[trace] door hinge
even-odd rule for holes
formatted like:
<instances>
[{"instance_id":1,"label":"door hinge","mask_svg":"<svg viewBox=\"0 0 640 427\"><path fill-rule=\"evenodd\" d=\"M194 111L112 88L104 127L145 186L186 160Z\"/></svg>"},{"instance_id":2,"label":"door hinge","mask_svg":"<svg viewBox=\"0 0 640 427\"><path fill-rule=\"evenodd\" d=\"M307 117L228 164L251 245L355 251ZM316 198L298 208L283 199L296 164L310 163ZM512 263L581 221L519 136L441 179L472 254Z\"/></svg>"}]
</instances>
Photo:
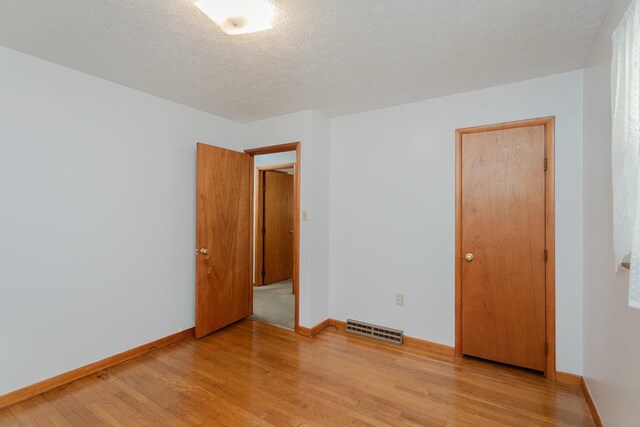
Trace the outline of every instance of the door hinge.
<instances>
[{"instance_id":1,"label":"door hinge","mask_svg":"<svg viewBox=\"0 0 640 427\"><path fill-rule=\"evenodd\" d=\"M544 351L545 355L548 355L549 351L549 346L548 342L545 342L544 347Z\"/></svg>"},{"instance_id":2,"label":"door hinge","mask_svg":"<svg viewBox=\"0 0 640 427\"><path fill-rule=\"evenodd\" d=\"M266 193L266 186L263 186L262 188L262 192L265 193Z\"/></svg>"},{"instance_id":3,"label":"door hinge","mask_svg":"<svg viewBox=\"0 0 640 427\"><path fill-rule=\"evenodd\" d=\"M548 260L548 252L545 248L544 253L544 262L546 263Z\"/></svg>"},{"instance_id":4,"label":"door hinge","mask_svg":"<svg viewBox=\"0 0 640 427\"><path fill-rule=\"evenodd\" d=\"M261 275L263 279L264 279L264 278L266 274L264 268L261 272Z\"/></svg>"},{"instance_id":5,"label":"door hinge","mask_svg":"<svg viewBox=\"0 0 640 427\"><path fill-rule=\"evenodd\" d=\"M548 160L546 157L544 160L544 171L547 171L548 165Z\"/></svg>"},{"instance_id":6,"label":"door hinge","mask_svg":"<svg viewBox=\"0 0 640 427\"><path fill-rule=\"evenodd\" d=\"M262 230L262 234L265 235L266 235L266 228L263 228Z\"/></svg>"}]
</instances>

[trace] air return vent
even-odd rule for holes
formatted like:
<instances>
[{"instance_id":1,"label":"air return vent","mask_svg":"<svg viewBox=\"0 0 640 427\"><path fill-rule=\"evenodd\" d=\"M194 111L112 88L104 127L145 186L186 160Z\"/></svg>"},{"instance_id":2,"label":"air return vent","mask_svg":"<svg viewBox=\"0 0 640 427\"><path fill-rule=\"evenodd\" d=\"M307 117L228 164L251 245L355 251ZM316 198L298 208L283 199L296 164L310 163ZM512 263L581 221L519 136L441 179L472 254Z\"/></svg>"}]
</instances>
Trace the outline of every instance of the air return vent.
<instances>
[{"instance_id":1,"label":"air return vent","mask_svg":"<svg viewBox=\"0 0 640 427\"><path fill-rule=\"evenodd\" d=\"M346 326L346 332L369 337L381 340L402 346L403 340L403 331L370 324L364 322L348 319Z\"/></svg>"}]
</instances>

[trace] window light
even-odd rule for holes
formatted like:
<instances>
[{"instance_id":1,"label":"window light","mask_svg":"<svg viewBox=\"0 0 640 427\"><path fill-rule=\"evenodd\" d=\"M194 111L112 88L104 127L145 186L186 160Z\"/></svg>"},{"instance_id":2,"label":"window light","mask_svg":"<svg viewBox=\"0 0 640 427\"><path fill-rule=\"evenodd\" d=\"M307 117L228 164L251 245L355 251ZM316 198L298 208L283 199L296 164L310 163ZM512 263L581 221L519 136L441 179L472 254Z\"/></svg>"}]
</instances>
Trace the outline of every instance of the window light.
<instances>
[{"instance_id":1,"label":"window light","mask_svg":"<svg viewBox=\"0 0 640 427\"><path fill-rule=\"evenodd\" d=\"M630 5L619 26L613 34L612 59L612 165L614 236L614 247L616 268L629 259L630 270L628 302L630 306L640 309L640 83L640 2L634 1Z\"/></svg>"}]
</instances>

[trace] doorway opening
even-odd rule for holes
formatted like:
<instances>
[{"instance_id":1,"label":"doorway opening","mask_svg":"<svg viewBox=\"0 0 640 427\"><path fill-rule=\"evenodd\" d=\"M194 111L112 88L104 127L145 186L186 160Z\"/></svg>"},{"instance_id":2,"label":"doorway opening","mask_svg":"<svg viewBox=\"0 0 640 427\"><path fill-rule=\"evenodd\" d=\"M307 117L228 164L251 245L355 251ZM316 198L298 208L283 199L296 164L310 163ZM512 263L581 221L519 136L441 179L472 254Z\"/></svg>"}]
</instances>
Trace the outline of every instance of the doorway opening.
<instances>
[{"instance_id":1,"label":"doorway opening","mask_svg":"<svg viewBox=\"0 0 640 427\"><path fill-rule=\"evenodd\" d=\"M253 229L254 247L253 255L254 263L252 296L253 310L251 318L297 331L299 327L299 264L300 218L300 142L253 149L244 151L253 157L254 169L254 225Z\"/></svg>"},{"instance_id":2,"label":"doorway opening","mask_svg":"<svg viewBox=\"0 0 640 427\"><path fill-rule=\"evenodd\" d=\"M254 260L253 319L273 324L295 330L295 290L293 285L294 267L294 187L296 163L296 151L285 152L259 155L254 156L256 186L254 193L255 208L254 245Z\"/></svg>"}]
</instances>

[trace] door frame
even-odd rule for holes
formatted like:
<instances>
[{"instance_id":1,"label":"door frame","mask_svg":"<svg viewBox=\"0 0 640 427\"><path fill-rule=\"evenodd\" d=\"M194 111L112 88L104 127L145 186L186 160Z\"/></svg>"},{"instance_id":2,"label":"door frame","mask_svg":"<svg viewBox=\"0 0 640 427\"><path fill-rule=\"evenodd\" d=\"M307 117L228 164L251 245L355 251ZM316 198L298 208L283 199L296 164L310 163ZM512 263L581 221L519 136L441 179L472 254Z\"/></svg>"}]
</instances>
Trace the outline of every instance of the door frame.
<instances>
[{"instance_id":1,"label":"door frame","mask_svg":"<svg viewBox=\"0 0 640 427\"><path fill-rule=\"evenodd\" d=\"M455 217L455 353L456 357L463 357L462 350L462 239L462 136L468 134L541 125L545 126L545 152L546 162L545 185L545 243L547 254L547 261L545 265L545 335L546 343L545 376L551 380L556 380L556 340L555 248L555 116L466 128L456 129L456 153L455 204L456 208Z\"/></svg>"},{"instance_id":2,"label":"door frame","mask_svg":"<svg viewBox=\"0 0 640 427\"><path fill-rule=\"evenodd\" d=\"M295 142L243 150L252 157L258 155L278 153L292 151L296 151L296 163L294 171L294 253L293 276L293 285L295 297L295 325L294 329L296 333L300 333L299 316L299 305L300 283L299 279L300 273L300 212L300 192L301 182L300 178L301 174L301 142ZM251 288L252 310L253 312L253 285ZM255 173L254 167L252 167L252 178ZM252 261L252 275L255 270ZM252 258L255 251L252 247Z\"/></svg>"},{"instance_id":3,"label":"door frame","mask_svg":"<svg viewBox=\"0 0 640 427\"><path fill-rule=\"evenodd\" d=\"M294 186L295 184L295 175L296 167L295 163L287 163L285 164L269 165L254 167L255 171L254 172L256 176L255 195L255 223L254 234L255 238L254 257L254 269L253 273L254 277L254 286L264 286L263 283L258 284L259 280L258 272L262 270L263 260L258 255L263 255L263 247L264 237L260 231L263 227L263 215L260 214L260 208L264 206L264 193L260 189L263 179L262 172L283 169L294 168Z\"/></svg>"}]
</instances>

